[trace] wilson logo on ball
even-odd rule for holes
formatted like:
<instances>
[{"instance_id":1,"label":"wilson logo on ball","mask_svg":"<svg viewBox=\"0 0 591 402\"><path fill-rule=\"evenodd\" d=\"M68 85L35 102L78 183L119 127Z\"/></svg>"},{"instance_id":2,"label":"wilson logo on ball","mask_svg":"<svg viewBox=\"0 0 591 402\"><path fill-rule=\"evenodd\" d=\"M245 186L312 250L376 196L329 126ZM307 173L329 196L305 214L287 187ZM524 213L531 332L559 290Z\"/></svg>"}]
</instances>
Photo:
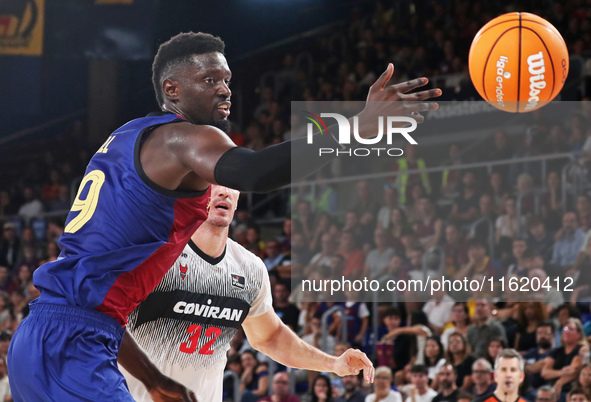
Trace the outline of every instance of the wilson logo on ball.
<instances>
[{"instance_id":1,"label":"wilson logo on ball","mask_svg":"<svg viewBox=\"0 0 591 402\"><path fill-rule=\"evenodd\" d=\"M547 21L533 14L517 12L502 15L490 21L477 33L471 45L469 57L469 70L471 79L478 93L489 103L501 110L516 113L530 112L544 106L559 94L568 75L569 65L567 47L560 33Z\"/></svg>"}]
</instances>

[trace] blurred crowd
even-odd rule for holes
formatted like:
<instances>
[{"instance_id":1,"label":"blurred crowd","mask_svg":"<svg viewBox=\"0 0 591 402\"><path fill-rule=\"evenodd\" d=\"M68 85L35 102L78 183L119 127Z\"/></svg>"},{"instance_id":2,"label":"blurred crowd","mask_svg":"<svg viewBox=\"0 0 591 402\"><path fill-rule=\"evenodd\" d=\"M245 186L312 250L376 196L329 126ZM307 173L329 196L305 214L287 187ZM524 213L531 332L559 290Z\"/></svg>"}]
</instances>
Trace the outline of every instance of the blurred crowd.
<instances>
[{"instance_id":1,"label":"blurred crowd","mask_svg":"<svg viewBox=\"0 0 591 402\"><path fill-rule=\"evenodd\" d=\"M430 402L470 400L494 390L492 374L495 358L503 348L515 348L525 359L526 380L521 392L530 402L591 401L591 369L587 339L591 334L591 199L584 187L572 192L573 173L568 170L566 183L561 175L569 159L548 159L545 172L537 162L517 162L517 158L575 152L577 172L586 181L591 149L591 105L583 101L561 123L546 121L542 112L532 113L526 130L516 135L499 130L479 149L466 152L464 143L449 144L447 153L426 159L415 145L406 147L404 157L394 159L391 179L355 181L350 188L330 184L336 168L330 166L313 176L314 191L303 185L254 212L245 209L244 198L232 224L232 238L263 259L271 277L275 312L305 340L330 354L339 355L351 346L365 350L379 367L373 387L354 375L340 379L330 374L299 371L288 373L251 349L242 331L233 339L226 369L238 375L244 400L383 401ZM480 27L502 12L527 10L548 19L564 36L571 55L591 56L591 1L548 2L516 1L501 7L498 3L458 1L366 2L345 23L288 50L260 57L271 72L262 75L244 127L234 127L230 135L237 144L256 150L290 139L290 100L361 100L389 61L395 64L394 82L420 76L436 77L433 85L448 88L444 100L469 99L475 95L467 73L467 54L472 39ZM3 151L0 172L0 216L2 235L0 242L0 398L4 398L7 379L4 359L12 333L28 312L28 302L39 295L31 280L36 267L59 256L57 243L79 179L94 148L84 143L84 126L77 122L61 136L15 146ZM453 278L526 278L544 285L528 292L502 292L498 289L472 294L441 292L422 302L403 292L397 301L377 304L356 302L350 294L335 303L318 295L311 301L297 284L302 278L325 279L335 277L407 280L421 277L425 273ZM284 218L280 236L256 223L257 218L268 215ZM516 162L485 169L456 169L466 163L515 159ZM328 332L322 336L321 316L335 304L345 309L327 316ZM407 171L443 165L449 169L430 174ZM227 400L233 400L233 381L223 383ZM290 395L290 377L296 380L296 395ZM370 322L376 314L379 322L377 334ZM279 370L271 379L268 368L272 365ZM435 248L441 251L439 260L430 254Z\"/></svg>"}]
</instances>

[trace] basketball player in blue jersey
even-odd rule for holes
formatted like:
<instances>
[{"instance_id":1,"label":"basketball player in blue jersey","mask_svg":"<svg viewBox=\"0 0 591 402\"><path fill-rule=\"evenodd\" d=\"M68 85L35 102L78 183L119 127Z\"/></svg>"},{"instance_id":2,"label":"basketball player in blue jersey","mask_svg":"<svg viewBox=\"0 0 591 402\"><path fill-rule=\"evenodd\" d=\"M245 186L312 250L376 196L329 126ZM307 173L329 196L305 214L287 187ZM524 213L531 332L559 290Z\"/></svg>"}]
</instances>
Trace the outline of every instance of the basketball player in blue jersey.
<instances>
[{"instance_id":1,"label":"basketball player in blue jersey","mask_svg":"<svg viewBox=\"0 0 591 402\"><path fill-rule=\"evenodd\" d=\"M210 183L216 183L242 191L266 191L278 188L291 182L291 149L310 154L322 146L335 146L336 142L331 135L317 136L313 146L307 145L305 138L276 145L257 152L237 147L223 131L229 127L231 73L223 53L225 44L218 38L205 33L185 33L176 36L160 46L153 64L153 81L157 99L163 113L134 120L117 129L96 152L89 163L59 242L61 253L58 260L43 265L35 272L33 282L42 295L30 304L30 315L21 323L12 340L8 355L8 368L14 401L132 401L126 383L117 366L118 349L134 351L133 340L125 330L128 315L158 284L180 254L192 235L205 219ZM419 122L423 117L415 113L435 108L434 104L421 101L440 95L440 89L406 93L426 84L428 79L422 78L391 86L386 86L394 70L391 64L369 90L368 101L415 101L391 113L385 110L380 113L412 115ZM123 367L145 384L154 400L189 400L193 398L184 387L155 370L146 370L132 352L124 352L119 360ZM361 118L362 135L375 135L376 115L364 110ZM297 172L306 175L328 161L316 159Z\"/></svg>"},{"instance_id":2,"label":"basketball player in blue jersey","mask_svg":"<svg viewBox=\"0 0 591 402\"><path fill-rule=\"evenodd\" d=\"M341 376L357 374L362 370L368 383L373 381L373 365L362 351L350 349L337 358L308 345L284 324L273 310L268 272L262 260L229 238L228 233L239 198L239 192L219 185L212 185L210 206L207 220L198 228L180 256L153 292L130 314L128 330L147 355L137 353L146 361L142 366L149 367L152 360L162 372L194 391L199 401L222 401L223 375L231 340L242 324L251 345L273 359L287 366L324 372L332 371ZM133 397L139 402L149 402L151 398L143 384L122 369Z\"/></svg>"}]
</instances>

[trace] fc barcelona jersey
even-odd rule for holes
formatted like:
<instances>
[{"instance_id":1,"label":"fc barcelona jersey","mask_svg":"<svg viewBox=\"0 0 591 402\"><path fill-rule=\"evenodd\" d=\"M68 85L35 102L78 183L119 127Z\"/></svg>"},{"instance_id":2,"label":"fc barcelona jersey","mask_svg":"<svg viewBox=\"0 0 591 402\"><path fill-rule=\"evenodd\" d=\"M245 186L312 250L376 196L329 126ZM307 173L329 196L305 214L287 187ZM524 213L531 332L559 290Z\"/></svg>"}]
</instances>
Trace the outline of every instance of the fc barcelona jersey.
<instances>
[{"instance_id":1,"label":"fc barcelona jersey","mask_svg":"<svg viewBox=\"0 0 591 402\"><path fill-rule=\"evenodd\" d=\"M164 189L149 179L141 168L140 157L141 144L155 128L161 125L183 121L174 114L136 119L116 130L97 151L89 163L70 212L66 220L64 232L59 241L61 253L57 260L43 265L34 274L34 285L42 292L38 302L74 305L96 310L107 314L114 318L122 325L126 324L128 315L160 282L180 254L194 232L207 217L206 208L209 197L209 189L201 192L183 192Z\"/></svg>"}]
</instances>

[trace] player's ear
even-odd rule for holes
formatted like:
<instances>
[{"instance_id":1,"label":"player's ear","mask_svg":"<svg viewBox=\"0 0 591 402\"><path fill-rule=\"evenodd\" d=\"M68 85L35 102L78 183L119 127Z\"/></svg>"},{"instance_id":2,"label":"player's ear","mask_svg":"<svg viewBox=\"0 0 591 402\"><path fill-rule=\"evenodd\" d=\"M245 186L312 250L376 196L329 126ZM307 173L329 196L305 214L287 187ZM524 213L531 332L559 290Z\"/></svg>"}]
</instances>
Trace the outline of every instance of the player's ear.
<instances>
[{"instance_id":1,"label":"player's ear","mask_svg":"<svg viewBox=\"0 0 591 402\"><path fill-rule=\"evenodd\" d=\"M171 79L165 79L162 84L162 90L165 98L174 103L178 102L180 90L180 86L178 82Z\"/></svg>"}]
</instances>

